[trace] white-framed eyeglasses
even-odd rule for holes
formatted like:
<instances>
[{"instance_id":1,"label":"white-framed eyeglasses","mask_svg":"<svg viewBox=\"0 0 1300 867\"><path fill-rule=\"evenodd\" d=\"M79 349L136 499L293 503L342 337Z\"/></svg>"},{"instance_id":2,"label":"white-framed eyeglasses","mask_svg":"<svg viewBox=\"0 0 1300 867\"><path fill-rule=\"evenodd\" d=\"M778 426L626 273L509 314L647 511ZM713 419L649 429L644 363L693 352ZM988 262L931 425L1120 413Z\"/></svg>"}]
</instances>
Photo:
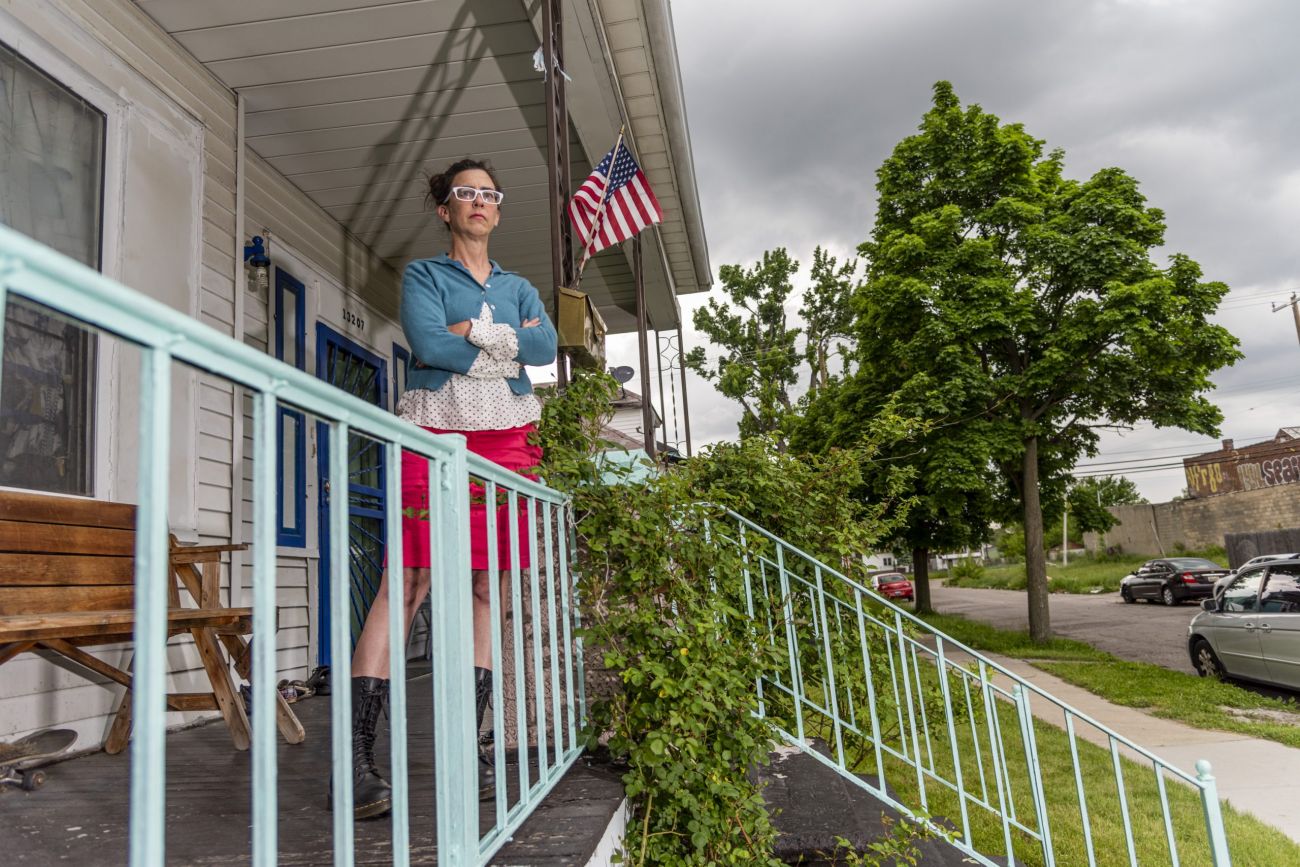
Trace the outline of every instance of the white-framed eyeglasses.
<instances>
[{"instance_id":1,"label":"white-framed eyeglasses","mask_svg":"<svg viewBox=\"0 0 1300 867\"><path fill-rule=\"evenodd\" d=\"M452 186L444 203L454 197L458 200L464 202L472 202L477 198L481 198L485 204L498 205L504 200L504 193L498 190L490 188L477 188L469 186Z\"/></svg>"}]
</instances>

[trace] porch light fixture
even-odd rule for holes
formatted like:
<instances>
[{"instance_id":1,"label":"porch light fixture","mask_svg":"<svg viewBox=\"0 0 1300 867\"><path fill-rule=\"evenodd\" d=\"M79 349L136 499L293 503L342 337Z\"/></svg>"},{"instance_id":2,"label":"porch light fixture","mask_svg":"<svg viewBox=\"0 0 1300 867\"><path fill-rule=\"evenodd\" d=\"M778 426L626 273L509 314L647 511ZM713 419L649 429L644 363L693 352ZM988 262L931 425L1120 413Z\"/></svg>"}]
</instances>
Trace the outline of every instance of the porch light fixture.
<instances>
[{"instance_id":1,"label":"porch light fixture","mask_svg":"<svg viewBox=\"0 0 1300 867\"><path fill-rule=\"evenodd\" d=\"M263 228L261 236L253 236L248 244L243 247L243 254L245 263L249 270L248 282L250 288L260 297L268 297L270 282L270 265L269 250L270 234L269 229Z\"/></svg>"}]
</instances>

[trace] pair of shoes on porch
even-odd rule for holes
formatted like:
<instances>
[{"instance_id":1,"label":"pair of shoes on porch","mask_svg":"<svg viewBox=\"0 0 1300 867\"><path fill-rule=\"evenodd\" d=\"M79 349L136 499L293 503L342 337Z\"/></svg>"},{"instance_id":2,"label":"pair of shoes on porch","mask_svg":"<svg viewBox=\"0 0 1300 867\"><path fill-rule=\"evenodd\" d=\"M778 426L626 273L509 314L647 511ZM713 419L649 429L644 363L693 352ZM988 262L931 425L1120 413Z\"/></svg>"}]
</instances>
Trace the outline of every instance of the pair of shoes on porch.
<instances>
[{"instance_id":1,"label":"pair of shoes on porch","mask_svg":"<svg viewBox=\"0 0 1300 867\"><path fill-rule=\"evenodd\" d=\"M284 679L279 682L277 688L287 704L292 704L314 695L314 690L301 680L292 680Z\"/></svg>"},{"instance_id":2,"label":"pair of shoes on porch","mask_svg":"<svg viewBox=\"0 0 1300 867\"><path fill-rule=\"evenodd\" d=\"M277 685L278 692L287 704L292 704L314 695L315 691L302 680L291 680L283 679ZM239 693L242 699L246 715L251 718L253 709L252 692L251 684L245 683L240 686Z\"/></svg>"},{"instance_id":3,"label":"pair of shoes on porch","mask_svg":"<svg viewBox=\"0 0 1300 867\"><path fill-rule=\"evenodd\" d=\"M331 695L330 679L330 666L317 666L313 671L305 683L308 688L312 689L315 695L323 696L327 696Z\"/></svg>"},{"instance_id":4,"label":"pair of shoes on porch","mask_svg":"<svg viewBox=\"0 0 1300 867\"><path fill-rule=\"evenodd\" d=\"M352 702L353 816L356 820L381 817L391 810L391 787L379 774L375 763L374 748L379 717L388 713L389 683L386 679L367 677L352 677ZM333 794L331 778L328 808L333 810Z\"/></svg>"}]
</instances>

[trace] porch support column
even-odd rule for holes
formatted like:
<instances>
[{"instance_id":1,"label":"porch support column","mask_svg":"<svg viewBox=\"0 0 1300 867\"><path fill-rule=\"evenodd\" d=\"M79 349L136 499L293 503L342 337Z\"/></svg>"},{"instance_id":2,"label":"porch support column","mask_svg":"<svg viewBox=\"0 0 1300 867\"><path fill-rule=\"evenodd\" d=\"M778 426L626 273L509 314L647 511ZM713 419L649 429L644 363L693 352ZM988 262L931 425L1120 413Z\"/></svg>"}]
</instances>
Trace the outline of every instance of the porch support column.
<instances>
[{"instance_id":1,"label":"porch support column","mask_svg":"<svg viewBox=\"0 0 1300 867\"><path fill-rule=\"evenodd\" d=\"M675 425L676 419L674 411L674 427L671 441L668 429L669 405L666 399L664 384L664 351L658 330L655 330L656 367L660 400L660 409L663 419L665 447L675 447L678 433ZM671 371L669 377L671 382Z\"/></svg>"},{"instance_id":2,"label":"porch support column","mask_svg":"<svg viewBox=\"0 0 1300 867\"><path fill-rule=\"evenodd\" d=\"M551 316L558 321L560 297L559 287L572 285L574 271L570 228L566 215L570 186L569 126L563 65L563 23L562 0L543 0L543 43L546 70L545 85L546 118L547 124L548 184L550 199L550 230L553 291ZM557 386L562 389L568 383L568 357L562 350L557 355L556 364Z\"/></svg>"},{"instance_id":3,"label":"porch support column","mask_svg":"<svg viewBox=\"0 0 1300 867\"><path fill-rule=\"evenodd\" d=\"M688 457L692 457L692 448L689 417L689 405L688 400L684 342L680 314L677 329L679 360L679 367L682 391L682 411L686 444L686 452Z\"/></svg>"},{"instance_id":4,"label":"porch support column","mask_svg":"<svg viewBox=\"0 0 1300 867\"><path fill-rule=\"evenodd\" d=\"M643 270L642 237L639 233L633 241L633 267L635 292L642 403L642 426L644 434L644 447L647 454L653 461L655 457L655 430L653 409L650 394L651 385L649 363L647 314L645 300Z\"/></svg>"}]
</instances>

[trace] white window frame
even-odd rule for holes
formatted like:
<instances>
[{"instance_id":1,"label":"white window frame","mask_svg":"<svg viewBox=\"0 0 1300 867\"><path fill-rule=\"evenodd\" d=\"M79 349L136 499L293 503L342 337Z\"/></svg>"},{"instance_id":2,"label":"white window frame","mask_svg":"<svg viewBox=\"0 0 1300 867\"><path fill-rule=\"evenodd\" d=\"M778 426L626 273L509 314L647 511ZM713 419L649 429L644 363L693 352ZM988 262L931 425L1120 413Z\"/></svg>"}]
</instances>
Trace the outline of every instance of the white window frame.
<instances>
[{"instance_id":1,"label":"white window frame","mask_svg":"<svg viewBox=\"0 0 1300 867\"><path fill-rule=\"evenodd\" d=\"M0 9L0 22L3 26L3 41L31 64L103 113L105 120L100 270L107 278L119 279L121 269L127 118L130 105L8 13ZM120 500L133 492L116 490L117 425L112 424L114 402L112 398L119 386L120 355L116 340L98 340L96 352L96 378L93 408L97 422L92 447L91 498Z\"/></svg>"}]
</instances>

